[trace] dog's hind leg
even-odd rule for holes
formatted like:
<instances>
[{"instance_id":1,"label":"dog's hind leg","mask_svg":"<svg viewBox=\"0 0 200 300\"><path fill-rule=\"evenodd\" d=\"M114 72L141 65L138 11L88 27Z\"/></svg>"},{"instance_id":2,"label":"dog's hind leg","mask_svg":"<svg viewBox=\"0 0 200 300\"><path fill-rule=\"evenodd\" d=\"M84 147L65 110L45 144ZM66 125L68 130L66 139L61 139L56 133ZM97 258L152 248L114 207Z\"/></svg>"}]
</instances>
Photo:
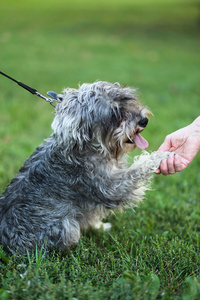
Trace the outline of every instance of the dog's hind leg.
<instances>
[{"instance_id":1,"label":"dog's hind leg","mask_svg":"<svg viewBox=\"0 0 200 300\"><path fill-rule=\"evenodd\" d=\"M98 229L102 228L104 232L105 231L109 231L110 230L112 226L111 223L108 222L106 223L100 221L94 225L94 228Z\"/></svg>"},{"instance_id":2,"label":"dog's hind leg","mask_svg":"<svg viewBox=\"0 0 200 300\"><path fill-rule=\"evenodd\" d=\"M80 236L80 226L78 222L74 219L69 219L71 218L68 217L64 218L62 223L63 227L61 236L63 245L62 244L61 248L66 248L74 244L76 244L79 242Z\"/></svg>"}]
</instances>

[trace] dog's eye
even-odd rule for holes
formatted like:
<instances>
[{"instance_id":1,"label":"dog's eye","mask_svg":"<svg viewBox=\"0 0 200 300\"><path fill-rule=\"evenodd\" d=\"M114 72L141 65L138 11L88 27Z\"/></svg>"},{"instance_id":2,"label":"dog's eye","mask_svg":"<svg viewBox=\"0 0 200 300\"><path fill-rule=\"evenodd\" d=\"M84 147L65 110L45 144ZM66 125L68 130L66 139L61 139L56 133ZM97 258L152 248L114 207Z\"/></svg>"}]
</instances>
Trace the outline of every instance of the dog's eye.
<instances>
[{"instance_id":1,"label":"dog's eye","mask_svg":"<svg viewBox=\"0 0 200 300\"><path fill-rule=\"evenodd\" d=\"M147 126L148 122L148 118L144 117L146 118L142 118L138 123L139 126L144 128L145 127Z\"/></svg>"}]
</instances>

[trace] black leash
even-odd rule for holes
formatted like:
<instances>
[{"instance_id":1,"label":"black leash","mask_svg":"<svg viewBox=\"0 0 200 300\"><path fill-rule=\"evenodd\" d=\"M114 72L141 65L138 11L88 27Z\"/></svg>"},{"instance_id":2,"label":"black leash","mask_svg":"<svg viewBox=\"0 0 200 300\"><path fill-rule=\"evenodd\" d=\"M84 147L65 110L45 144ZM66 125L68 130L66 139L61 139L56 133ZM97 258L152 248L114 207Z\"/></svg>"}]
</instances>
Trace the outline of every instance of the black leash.
<instances>
[{"instance_id":1,"label":"black leash","mask_svg":"<svg viewBox=\"0 0 200 300\"><path fill-rule=\"evenodd\" d=\"M56 101L61 102L57 100L56 97L57 94L53 92L48 92L49 95L53 95L54 99L49 98L44 96L37 91L36 89L32 88L21 82L16 80L15 79L0 71L0 74L4 76L18 84L20 86L27 90L31 93L40 97L51 104L51 105L55 107L53 104L53 101Z\"/></svg>"}]
</instances>

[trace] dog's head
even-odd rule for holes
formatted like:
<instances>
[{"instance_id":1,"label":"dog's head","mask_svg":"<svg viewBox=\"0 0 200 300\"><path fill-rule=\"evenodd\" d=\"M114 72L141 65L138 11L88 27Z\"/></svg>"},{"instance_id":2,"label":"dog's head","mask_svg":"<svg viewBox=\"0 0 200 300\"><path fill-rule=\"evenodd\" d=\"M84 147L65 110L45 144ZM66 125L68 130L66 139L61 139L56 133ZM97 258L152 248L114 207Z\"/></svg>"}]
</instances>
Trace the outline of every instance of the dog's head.
<instances>
[{"instance_id":1,"label":"dog's head","mask_svg":"<svg viewBox=\"0 0 200 300\"><path fill-rule=\"evenodd\" d=\"M131 151L138 147L144 150L148 145L147 141L139 133L144 130L148 122L148 118L149 110L139 102L135 95L135 90L130 88L122 87L118 84L113 84L106 82L99 81L92 84L83 84L77 89L65 89L60 103L56 107L56 114L53 122L52 127L60 142L65 145L68 149L85 151L84 150L96 151L105 155L111 155L117 158L124 153Z\"/></svg>"}]
</instances>

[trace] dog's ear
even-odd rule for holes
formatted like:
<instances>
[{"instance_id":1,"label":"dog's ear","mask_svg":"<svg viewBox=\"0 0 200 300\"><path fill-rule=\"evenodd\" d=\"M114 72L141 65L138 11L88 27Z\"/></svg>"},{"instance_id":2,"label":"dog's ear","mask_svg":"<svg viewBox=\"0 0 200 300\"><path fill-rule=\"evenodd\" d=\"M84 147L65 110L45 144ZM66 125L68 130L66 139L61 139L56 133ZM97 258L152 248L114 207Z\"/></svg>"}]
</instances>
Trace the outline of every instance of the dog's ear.
<instances>
[{"instance_id":1,"label":"dog's ear","mask_svg":"<svg viewBox=\"0 0 200 300\"><path fill-rule=\"evenodd\" d=\"M65 147L66 151L71 151L76 148L82 150L86 142L90 141L91 137L91 131L93 119L93 112L89 110L92 108L89 105L89 98L93 95L85 93L79 93L79 91L75 89L64 89L64 95L58 95L55 97L59 97L63 100L56 105L56 114L52 124L52 128L54 131L54 133L60 141Z\"/></svg>"}]
</instances>

